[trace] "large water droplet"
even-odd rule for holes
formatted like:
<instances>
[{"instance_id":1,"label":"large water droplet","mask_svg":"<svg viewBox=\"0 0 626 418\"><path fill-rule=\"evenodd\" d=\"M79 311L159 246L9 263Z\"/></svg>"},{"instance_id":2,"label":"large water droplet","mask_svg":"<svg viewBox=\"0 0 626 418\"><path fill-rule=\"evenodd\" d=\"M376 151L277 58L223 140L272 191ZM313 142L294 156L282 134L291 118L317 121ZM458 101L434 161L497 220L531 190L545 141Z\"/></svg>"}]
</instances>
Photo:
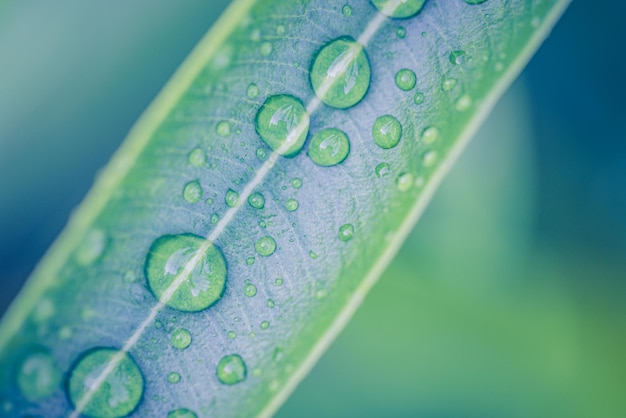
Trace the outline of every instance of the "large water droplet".
<instances>
[{"instance_id":1,"label":"large water droplet","mask_svg":"<svg viewBox=\"0 0 626 418\"><path fill-rule=\"evenodd\" d=\"M167 418L198 418L196 414L192 411L188 409L184 408L180 408L169 412L168 411Z\"/></svg>"},{"instance_id":2,"label":"large water droplet","mask_svg":"<svg viewBox=\"0 0 626 418\"><path fill-rule=\"evenodd\" d=\"M395 147L400 141L402 134L402 127L399 121L394 117L390 115L384 115L377 118L372 128L373 139L378 146L384 149L389 149Z\"/></svg>"},{"instance_id":3,"label":"large water droplet","mask_svg":"<svg viewBox=\"0 0 626 418\"><path fill-rule=\"evenodd\" d=\"M207 308L220 299L224 289L227 271L226 262L220 249L211 242L201 237L189 233L179 235L165 235L157 239L152 245L146 259L145 270L149 286L152 292L160 301L173 308L184 311L199 311Z\"/></svg>"},{"instance_id":4,"label":"large water droplet","mask_svg":"<svg viewBox=\"0 0 626 418\"><path fill-rule=\"evenodd\" d=\"M190 332L188 330L181 328L174 330L171 336L171 343L173 347L180 349L184 349L188 347L191 343L192 339Z\"/></svg>"},{"instance_id":5,"label":"large water droplet","mask_svg":"<svg viewBox=\"0 0 626 418\"><path fill-rule=\"evenodd\" d=\"M74 256L75 261L82 266L86 266L90 265L100 258L107 244L107 240L105 232L99 229L93 229L88 232L83 239Z\"/></svg>"},{"instance_id":6,"label":"large water droplet","mask_svg":"<svg viewBox=\"0 0 626 418\"><path fill-rule=\"evenodd\" d=\"M141 372L135 362L127 353L111 348L95 348L82 354L73 366L69 374L67 387L70 400L74 408L81 406L87 401L80 412L84 415L94 417L122 417L128 415L139 405L144 389L144 380ZM114 366L106 375L102 374L112 365Z\"/></svg>"},{"instance_id":7,"label":"large water droplet","mask_svg":"<svg viewBox=\"0 0 626 418\"><path fill-rule=\"evenodd\" d=\"M237 354L233 354L222 357L217 366L216 373L218 380L222 383L228 385L233 385L241 382L245 380L247 373L247 368L245 363L241 356Z\"/></svg>"},{"instance_id":8,"label":"large water droplet","mask_svg":"<svg viewBox=\"0 0 626 418\"><path fill-rule=\"evenodd\" d=\"M260 209L264 208L265 200L264 196L260 193L256 192L257 193L252 193L248 198L248 202L253 208Z\"/></svg>"},{"instance_id":9,"label":"large water droplet","mask_svg":"<svg viewBox=\"0 0 626 418\"><path fill-rule=\"evenodd\" d=\"M346 159L350 150L350 144L347 135L341 130L333 128L329 128L320 131L312 137L307 153L312 161L321 166L332 166L340 163Z\"/></svg>"},{"instance_id":10,"label":"large water droplet","mask_svg":"<svg viewBox=\"0 0 626 418\"><path fill-rule=\"evenodd\" d=\"M311 69L310 76L315 93L323 102L332 107L343 109L353 106L360 102L365 95L370 85L371 70L368 58L362 45L349 38L339 38L328 43L322 48L315 58Z\"/></svg>"},{"instance_id":11,"label":"large water droplet","mask_svg":"<svg viewBox=\"0 0 626 418\"><path fill-rule=\"evenodd\" d=\"M258 111L256 117L256 131L272 150L286 157L294 157L302 148L308 132L310 120L307 112L300 100L290 95L276 95L268 98Z\"/></svg>"},{"instance_id":12,"label":"large water droplet","mask_svg":"<svg viewBox=\"0 0 626 418\"><path fill-rule=\"evenodd\" d=\"M275 252L276 246L276 242L272 237L268 236L260 237L255 244L255 249L259 255L267 257L271 255Z\"/></svg>"},{"instance_id":13,"label":"large water droplet","mask_svg":"<svg viewBox=\"0 0 626 418\"><path fill-rule=\"evenodd\" d=\"M186 184L183 190L183 196L186 201L190 203L197 203L202 199L203 191L199 181L195 180L190 182Z\"/></svg>"},{"instance_id":14,"label":"large water droplet","mask_svg":"<svg viewBox=\"0 0 626 418\"><path fill-rule=\"evenodd\" d=\"M372 2L379 11L387 16L395 18L408 18L413 16L420 12L426 0L371 0Z\"/></svg>"},{"instance_id":15,"label":"large water droplet","mask_svg":"<svg viewBox=\"0 0 626 418\"><path fill-rule=\"evenodd\" d=\"M412 70L408 69L401 69L396 73L395 80L397 87L404 91L408 91L414 88L417 80L416 75Z\"/></svg>"},{"instance_id":16,"label":"large water droplet","mask_svg":"<svg viewBox=\"0 0 626 418\"><path fill-rule=\"evenodd\" d=\"M45 398L53 394L59 385L62 375L56 365L54 360L48 351L40 349L34 351L27 355L19 365L17 369L16 379L17 385L24 398L32 402Z\"/></svg>"}]
</instances>

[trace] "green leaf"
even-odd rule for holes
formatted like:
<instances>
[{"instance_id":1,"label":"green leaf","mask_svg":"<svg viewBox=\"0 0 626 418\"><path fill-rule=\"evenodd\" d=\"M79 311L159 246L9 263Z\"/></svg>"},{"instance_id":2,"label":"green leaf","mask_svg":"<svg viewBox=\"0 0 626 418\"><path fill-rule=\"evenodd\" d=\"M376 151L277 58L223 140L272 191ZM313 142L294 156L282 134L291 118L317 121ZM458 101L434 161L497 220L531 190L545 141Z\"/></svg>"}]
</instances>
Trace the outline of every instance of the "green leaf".
<instances>
[{"instance_id":1,"label":"green leaf","mask_svg":"<svg viewBox=\"0 0 626 418\"><path fill-rule=\"evenodd\" d=\"M134 411L141 416L239 416L272 415L345 324L401 244L449 168L500 95L525 64L569 2L565 0L501 1L423 0L358 2L237 0L195 50L136 126L6 315L0 328L0 395L3 411L11 415L35 414L54 415L123 416Z\"/></svg>"}]
</instances>

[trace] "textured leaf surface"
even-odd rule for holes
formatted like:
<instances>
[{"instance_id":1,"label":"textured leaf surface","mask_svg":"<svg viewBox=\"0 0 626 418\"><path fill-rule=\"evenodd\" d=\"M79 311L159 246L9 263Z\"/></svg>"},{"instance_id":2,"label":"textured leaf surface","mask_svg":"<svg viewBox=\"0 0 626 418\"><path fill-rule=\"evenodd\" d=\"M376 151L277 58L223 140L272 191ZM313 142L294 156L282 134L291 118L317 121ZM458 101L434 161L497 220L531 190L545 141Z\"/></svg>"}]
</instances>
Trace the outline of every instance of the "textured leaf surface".
<instances>
[{"instance_id":1,"label":"textured leaf surface","mask_svg":"<svg viewBox=\"0 0 626 418\"><path fill-rule=\"evenodd\" d=\"M4 319L0 333L0 405L8 416L41 415L154 416L178 409L178 416L249 416L272 413L305 374L356 308L417 218L445 172L502 91L522 67L568 2L553 0L490 0L474 5L460 0L426 1L420 13L404 19L388 18L377 10L393 15L394 3L404 8L422 1L393 2L277 1L237 1L193 54L136 127ZM349 141L347 157L344 139L336 130L343 132ZM318 68L333 77L316 77Z\"/></svg>"}]
</instances>

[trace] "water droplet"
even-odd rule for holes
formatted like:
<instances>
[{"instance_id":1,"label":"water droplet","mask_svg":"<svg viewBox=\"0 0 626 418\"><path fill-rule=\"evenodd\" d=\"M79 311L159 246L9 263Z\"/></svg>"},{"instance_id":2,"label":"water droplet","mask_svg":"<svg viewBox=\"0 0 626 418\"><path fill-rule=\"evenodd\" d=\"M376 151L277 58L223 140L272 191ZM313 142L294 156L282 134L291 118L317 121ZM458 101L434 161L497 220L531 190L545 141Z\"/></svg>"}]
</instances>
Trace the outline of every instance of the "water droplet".
<instances>
[{"instance_id":1,"label":"water droplet","mask_svg":"<svg viewBox=\"0 0 626 418\"><path fill-rule=\"evenodd\" d=\"M462 62L465 55L465 51L459 50L455 50L457 51L452 51L449 56L449 61L454 65L460 65Z\"/></svg>"},{"instance_id":2,"label":"water droplet","mask_svg":"<svg viewBox=\"0 0 626 418\"><path fill-rule=\"evenodd\" d=\"M349 38L344 37L331 41L322 48L315 58L310 73L311 82L316 94L323 102L332 107L343 109L353 106L360 102L365 95L370 85L371 70L368 58L362 45Z\"/></svg>"},{"instance_id":3,"label":"water droplet","mask_svg":"<svg viewBox=\"0 0 626 418\"><path fill-rule=\"evenodd\" d=\"M60 339L65 340L71 339L73 335L73 331L71 327L67 326L64 326L59 329L58 335Z\"/></svg>"},{"instance_id":4,"label":"water droplet","mask_svg":"<svg viewBox=\"0 0 626 418\"><path fill-rule=\"evenodd\" d=\"M219 221L219 215L215 213L213 214L212 214L210 218L210 222L216 226Z\"/></svg>"},{"instance_id":5,"label":"water droplet","mask_svg":"<svg viewBox=\"0 0 626 418\"><path fill-rule=\"evenodd\" d=\"M264 330L268 329L270 325L271 324L267 321L262 321L260 325L260 328Z\"/></svg>"},{"instance_id":6,"label":"water droplet","mask_svg":"<svg viewBox=\"0 0 626 418\"><path fill-rule=\"evenodd\" d=\"M353 11L352 7L346 4L346 5L343 6L342 10L342 14L347 17L351 16L353 12Z\"/></svg>"},{"instance_id":7,"label":"water droplet","mask_svg":"<svg viewBox=\"0 0 626 418\"><path fill-rule=\"evenodd\" d=\"M236 339L237 335L235 331L230 331L227 333L227 337L232 340Z\"/></svg>"},{"instance_id":8,"label":"water droplet","mask_svg":"<svg viewBox=\"0 0 626 418\"><path fill-rule=\"evenodd\" d=\"M253 265L255 261L255 257L249 257L247 258L246 259L246 264L249 265Z\"/></svg>"},{"instance_id":9,"label":"water droplet","mask_svg":"<svg viewBox=\"0 0 626 418\"><path fill-rule=\"evenodd\" d=\"M470 108L472 104L472 100L470 96L468 95L462 95L456 102L456 109L459 111L464 111Z\"/></svg>"},{"instance_id":10,"label":"water droplet","mask_svg":"<svg viewBox=\"0 0 626 418\"><path fill-rule=\"evenodd\" d=\"M233 385L241 382L245 380L247 372L247 368L245 363L241 356L237 354L233 354L222 357L217 366L216 373L218 380L222 383L228 385Z\"/></svg>"},{"instance_id":11,"label":"water droplet","mask_svg":"<svg viewBox=\"0 0 626 418\"><path fill-rule=\"evenodd\" d=\"M424 153L422 157L422 160L425 167L430 167L434 165L437 159L437 155L436 152L431 150Z\"/></svg>"},{"instance_id":12,"label":"water droplet","mask_svg":"<svg viewBox=\"0 0 626 418\"><path fill-rule=\"evenodd\" d=\"M346 159L350 150L350 144L347 136L342 130L332 128L322 130L315 134L311 140L307 153L313 162L321 166L332 166L340 163Z\"/></svg>"},{"instance_id":13,"label":"water droplet","mask_svg":"<svg viewBox=\"0 0 626 418\"><path fill-rule=\"evenodd\" d=\"M414 103L418 105L424 103L425 99L425 95L423 93L419 92L417 92L414 97Z\"/></svg>"},{"instance_id":14,"label":"water droplet","mask_svg":"<svg viewBox=\"0 0 626 418\"><path fill-rule=\"evenodd\" d=\"M179 383L181 380L181 376L179 373L175 372L170 372L167 377L167 381L170 383L175 384Z\"/></svg>"},{"instance_id":15,"label":"water droplet","mask_svg":"<svg viewBox=\"0 0 626 418\"><path fill-rule=\"evenodd\" d=\"M252 98L256 98L259 94L259 89L257 85L253 83L252 83L248 85L246 92L248 97L252 99Z\"/></svg>"},{"instance_id":16,"label":"water droplet","mask_svg":"<svg viewBox=\"0 0 626 418\"><path fill-rule=\"evenodd\" d=\"M285 203L285 207L288 211L292 212L298 209L299 204L297 200L293 199L288 199Z\"/></svg>"},{"instance_id":17,"label":"water droplet","mask_svg":"<svg viewBox=\"0 0 626 418\"><path fill-rule=\"evenodd\" d=\"M133 412L140 402L144 389L144 379L140 370L128 353L111 348L96 348L83 353L74 364L69 374L67 386L70 400L74 408L78 405L82 405L82 399L89 399L84 408L80 411L83 415L97 417L123 417ZM112 364L116 366L105 376L101 376L106 368ZM101 384L96 387L94 385L99 378L104 378Z\"/></svg>"},{"instance_id":18,"label":"water droplet","mask_svg":"<svg viewBox=\"0 0 626 418\"><path fill-rule=\"evenodd\" d=\"M372 2L379 11L385 15L395 18L408 18L414 16L422 10L425 0L402 0L399 2L396 0L371 0Z\"/></svg>"},{"instance_id":19,"label":"water droplet","mask_svg":"<svg viewBox=\"0 0 626 418\"><path fill-rule=\"evenodd\" d=\"M258 148L256 152L257 158L259 158L259 160L264 161L267 159L268 155L267 150L266 150L263 148Z\"/></svg>"},{"instance_id":20,"label":"water droplet","mask_svg":"<svg viewBox=\"0 0 626 418\"><path fill-rule=\"evenodd\" d=\"M106 235L102 229L93 229L86 234L76 251L74 257L75 260L79 265L86 266L90 265L100 258L103 253L107 243Z\"/></svg>"},{"instance_id":21,"label":"water droplet","mask_svg":"<svg viewBox=\"0 0 626 418\"><path fill-rule=\"evenodd\" d=\"M274 282L275 285L278 286L282 286L284 282L282 278L276 278Z\"/></svg>"},{"instance_id":22,"label":"water droplet","mask_svg":"<svg viewBox=\"0 0 626 418\"><path fill-rule=\"evenodd\" d=\"M205 165L206 161L206 154L199 148L194 148L188 155L188 161L192 166L197 167L201 167Z\"/></svg>"},{"instance_id":23,"label":"water droplet","mask_svg":"<svg viewBox=\"0 0 626 418\"><path fill-rule=\"evenodd\" d=\"M25 357L17 369L16 382L18 387L24 398L32 402L45 398L53 394L58 387L62 379L62 375L50 353L47 350L39 349L32 352Z\"/></svg>"},{"instance_id":24,"label":"water droplet","mask_svg":"<svg viewBox=\"0 0 626 418\"><path fill-rule=\"evenodd\" d=\"M199 311L207 308L219 300L224 290L227 272L226 262L220 249L211 242L202 237L190 234L165 235L154 241L146 258L145 269L149 287L154 295L168 306L183 311Z\"/></svg>"},{"instance_id":25,"label":"water droplet","mask_svg":"<svg viewBox=\"0 0 626 418\"><path fill-rule=\"evenodd\" d=\"M320 289L316 291L315 294L316 299L320 300L326 297L327 293L325 289Z\"/></svg>"},{"instance_id":26,"label":"water droplet","mask_svg":"<svg viewBox=\"0 0 626 418\"><path fill-rule=\"evenodd\" d=\"M222 121L217 124L216 131L218 135L223 137L227 136L231 134L231 124L227 121Z\"/></svg>"},{"instance_id":27,"label":"water droplet","mask_svg":"<svg viewBox=\"0 0 626 418\"><path fill-rule=\"evenodd\" d=\"M264 196L260 193L257 193L259 192L251 194L248 198L248 202L253 208L260 209L264 208L265 200Z\"/></svg>"},{"instance_id":28,"label":"water droplet","mask_svg":"<svg viewBox=\"0 0 626 418\"><path fill-rule=\"evenodd\" d=\"M247 284L244 288L244 292L246 296L250 297L254 297L257 293L257 289L255 285L251 284Z\"/></svg>"},{"instance_id":29,"label":"water droplet","mask_svg":"<svg viewBox=\"0 0 626 418\"><path fill-rule=\"evenodd\" d=\"M225 202L227 206L232 207L236 207L239 202L239 194L233 190L229 188L225 195Z\"/></svg>"},{"instance_id":30,"label":"water droplet","mask_svg":"<svg viewBox=\"0 0 626 418\"><path fill-rule=\"evenodd\" d=\"M265 42L261 44L260 51L261 55L266 57L270 55L273 51L273 47L272 43L268 42Z\"/></svg>"},{"instance_id":31,"label":"water droplet","mask_svg":"<svg viewBox=\"0 0 626 418\"><path fill-rule=\"evenodd\" d=\"M409 190L413 186L414 178L413 174L409 173L401 173L396 180L396 184L398 188L401 192L405 192Z\"/></svg>"},{"instance_id":32,"label":"water droplet","mask_svg":"<svg viewBox=\"0 0 626 418\"><path fill-rule=\"evenodd\" d=\"M416 78L416 74L412 70L404 68L398 71L395 76L395 82L398 88L404 91L408 91L414 88L416 84L417 79Z\"/></svg>"},{"instance_id":33,"label":"water droplet","mask_svg":"<svg viewBox=\"0 0 626 418\"><path fill-rule=\"evenodd\" d=\"M390 172L390 165L387 163L382 162L384 163L379 163L375 168L375 173L378 178L381 178L387 176Z\"/></svg>"},{"instance_id":34,"label":"water droplet","mask_svg":"<svg viewBox=\"0 0 626 418\"><path fill-rule=\"evenodd\" d=\"M395 147L400 141L402 134L402 127L399 121L394 117L390 115L384 115L377 118L372 128L372 135L375 143L380 147L384 149L389 149Z\"/></svg>"},{"instance_id":35,"label":"water droplet","mask_svg":"<svg viewBox=\"0 0 626 418\"><path fill-rule=\"evenodd\" d=\"M401 39L405 38L406 34L406 30L404 27L400 26L399 26L396 31L396 36Z\"/></svg>"},{"instance_id":36,"label":"water droplet","mask_svg":"<svg viewBox=\"0 0 626 418\"><path fill-rule=\"evenodd\" d=\"M196 414L190 410L185 408L181 408L168 412L167 417L168 418L198 418Z\"/></svg>"},{"instance_id":37,"label":"water droplet","mask_svg":"<svg viewBox=\"0 0 626 418\"><path fill-rule=\"evenodd\" d=\"M55 313L55 307L53 302L48 298L42 298L36 305L32 314L32 318L34 322L40 324L45 322L49 320Z\"/></svg>"},{"instance_id":38,"label":"water droplet","mask_svg":"<svg viewBox=\"0 0 626 418\"><path fill-rule=\"evenodd\" d=\"M440 133L439 129L436 127L428 127L423 130L421 137L424 144L429 145L434 144L432 143L436 142L439 137Z\"/></svg>"},{"instance_id":39,"label":"water droplet","mask_svg":"<svg viewBox=\"0 0 626 418\"><path fill-rule=\"evenodd\" d=\"M310 119L308 114L301 101L293 96L287 95L276 95L268 98L258 111L256 117L256 131L264 141L273 150L286 157L292 157L298 154L304 144L308 132Z\"/></svg>"},{"instance_id":40,"label":"water droplet","mask_svg":"<svg viewBox=\"0 0 626 418\"><path fill-rule=\"evenodd\" d=\"M191 343L192 339L191 335L189 331L183 328L179 328L174 331L171 336L171 343L173 347L180 349L184 349L188 347Z\"/></svg>"},{"instance_id":41,"label":"water droplet","mask_svg":"<svg viewBox=\"0 0 626 418\"><path fill-rule=\"evenodd\" d=\"M338 232L338 236L341 241L345 242L349 241L353 238L354 234L354 228L352 224L344 224L339 228Z\"/></svg>"},{"instance_id":42,"label":"water droplet","mask_svg":"<svg viewBox=\"0 0 626 418\"><path fill-rule=\"evenodd\" d=\"M442 83L442 90L445 91L450 91L456 86L457 82L457 80L453 78L446 78L448 79L444 79Z\"/></svg>"},{"instance_id":43,"label":"water droplet","mask_svg":"<svg viewBox=\"0 0 626 418\"><path fill-rule=\"evenodd\" d=\"M184 186L183 192L183 196L186 201L190 203L197 203L202 199L203 191L199 181L195 180L188 183Z\"/></svg>"},{"instance_id":44,"label":"water droplet","mask_svg":"<svg viewBox=\"0 0 626 418\"><path fill-rule=\"evenodd\" d=\"M275 251L276 247L276 243L274 239L268 235L263 237L259 238L255 244L255 249L258 254L265 257L272 255Z\"/></svg>"},{"instance_id":45,"label":"water droplet","mask_svg":"<svg viewBox=\"0 0 626 418\"><path fill-rule=\"evenodd\" d=\"M309 253L309 257L313 259L317 259L318 257L318 255L312 250L310 250Z\"/></svg>"},{"instance_id":46,"label":"water droplet","mask_svg":"<svg viewBox=\"0 0 626 418\"><path fill-rule=\"evenodd\" d=\"M487 0L465 0L466 3L472 5L480 4L486 1Z\"/></svg>"},{"instance_id":47,"label":"water droplet","mask_svg":"<svg viewBox=\"0 0 626 418\"><path fill-rule=\"evenodd\" d=\"M284 25L278 25L276 28L276 33L279 35L283 35L285 33L286 29Z\"/></svg>"},{"instance_id":48,"label":"water droplet","mask_svg":"<svg viewBox=\"0 0 626 418\"><path fill-rule=\"evenodd\" d=\"M292 187L298 189L302 187L302 180L299 178L292 178L290 182Z\"/></svg>"},{"instance_id":49,"label":"water droplet","mask_svg":"<svg viewBox=\"0 0 626 418\"><path fill-rule=\"evenodd\" d=\"M269 308L273 308L275 307L275 303L272 299L268 299L266 302L266 306Z\"/></svg>"}]
</instances>

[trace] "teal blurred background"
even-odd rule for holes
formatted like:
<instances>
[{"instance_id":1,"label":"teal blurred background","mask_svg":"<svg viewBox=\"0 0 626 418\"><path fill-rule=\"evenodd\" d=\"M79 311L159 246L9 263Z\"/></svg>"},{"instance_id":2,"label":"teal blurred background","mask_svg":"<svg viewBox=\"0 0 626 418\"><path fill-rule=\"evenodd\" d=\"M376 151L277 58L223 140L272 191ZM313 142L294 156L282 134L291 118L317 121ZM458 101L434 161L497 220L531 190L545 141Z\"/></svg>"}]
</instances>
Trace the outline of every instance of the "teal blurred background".
<instances>
[{"instance_id":1,"label":"teal blurred background","mask_svg":"<svg viewBox=\"0 0 626 418\"><path fill-rule=\"evenodd\" d=\"M399 254L352 321L279 413L279 417L622 417L626 416L626 147L624 128L626 117L626 60L619 48L626 36L626 3L614 1L592 3L575 1L523 74L506 95L457 164ZM3 0L0 7L0 313L4 312L39 258L49 246L135 120L227 4L226 0L60 1Z\"/></svg>"}]
</instances>

